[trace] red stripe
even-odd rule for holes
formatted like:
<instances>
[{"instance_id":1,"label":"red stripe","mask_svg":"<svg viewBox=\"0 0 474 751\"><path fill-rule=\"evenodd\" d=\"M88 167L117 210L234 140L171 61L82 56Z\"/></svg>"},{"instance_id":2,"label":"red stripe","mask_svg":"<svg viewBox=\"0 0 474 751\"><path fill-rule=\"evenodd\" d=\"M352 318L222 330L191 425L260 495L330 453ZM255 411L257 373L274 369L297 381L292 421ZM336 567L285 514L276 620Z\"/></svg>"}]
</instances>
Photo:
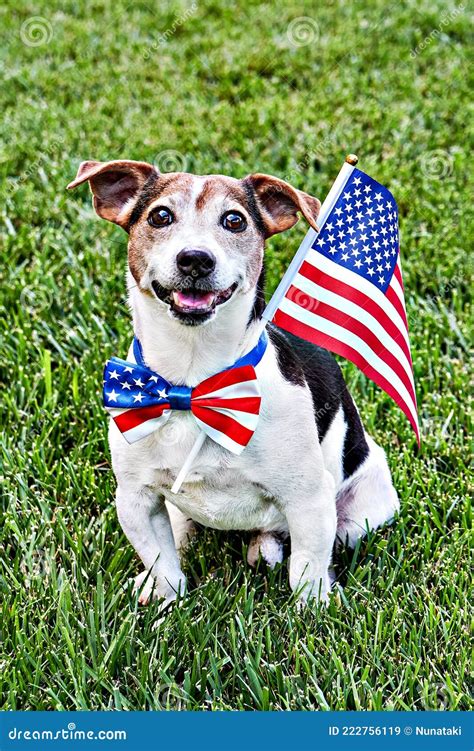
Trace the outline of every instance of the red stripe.
<instances>
[{"instance_id":1,"label":"red stripe","mask_svg":"<svg viewBox=\"0 0 474 751\"><path fill-rule=\"evenodd\" d=\"M220 372L203 381L193 389L192 396L193 398L198 396L205 395L217 390L237 383L255 380L256 376L253 366L247 365Z\"/></svg>"},{"instance_id":2,"label":"red stripe","mask_svg":"<svg viewBox=\"0 0 474 751\"><path fill-rule=\"evenodd\" d=\"M407 389L414 402L416 401L413 385L408 375L398 359L385 347L371 330L357 319L327 304L311 298L314 302L316 309L316 314L342 327L360 337L398 376ZM298 303L298 297L302 292L292 285L288 291L286 297L297 305Z\"/></svg>"},{"instance_id":3,"label":"red stripe","mask_svg":"<svg viewBox=\"0 0 474 751\"><path fill-rule=\"evenodd\" d=\"M248 429L232 418L226 415L206 407L202 408L193 404L193 414L200 420L216 430L226 435L241 446L246 446L252 436L254 431Z\"/></svg>"},{"instance_id":4,"label":"red stripe","mask_svg":"<svg viewBox=\"0 0 474 751\"><path fill-rule=\"evenodd\" d=\"M306 278L334 293L349 300L365 310L377 319L390 336L397 342L404 352L411 366L411 358L410 351L404 336L401 334L399 329L386 313L376 302L359 290L356 289L346 283L336 279L305 261L300 268L300 273ZM406 321L403 309L402 320ZM399 301L397 297L398 305Z\"/></svg>"},{"instance_id":5,"label":"red stripe","mask_svg":"<svg viewBox=\"0 0 474 751\"><path fill-rule=\"evenodd\" d=\"M415 432L419 445L420 441L418 426L405 402L394 387L366 361L358 351L334 338L319 331L293 318L280 310L277 310L273 320L280 327L302 338L342 356L351 361L356 365L391 397L402 410L409 420ZM416 400L414 406L416 412Z\"/></svg>"},{"instance_id":6,"label":"red stripe","mask_svg":"<svg viewBox=\"0 0 474 751\"><path fill-rule=\"evenodd\" d=\"M261 397L242 397L222 399L220 398L212 396L208 398L201 397L198 401L192 401L192 408L194 412L195 405L202 407L213 407L217 409L226 408L237 410L253 414L258 414L261 402Z\"/></svg>"},{"instance_id":7,"label":"red stripe","mask_svg":"<svg viewBox=\"0 0 474 751\"><path fill-rule=\"evenodd\" d=\"M402 277L401 268L399 264L399 263L398 259L395 267L394 274L401 286L402 290L404 290L403 280Z\"/></svg>"},{"instance_id":8,"label":"red stripe","mask_svg":"<svg viewBox=\"0 0 474 751\"><path fill-rule=\"evenodd\" d=\"M152 418L160 417L163 413L163 411L170 408L169 402L164 404L147 407L137 408L132 408L118 416L113 418L122 433L127 431L135 427Z\"/></svg>"}]
</instances>

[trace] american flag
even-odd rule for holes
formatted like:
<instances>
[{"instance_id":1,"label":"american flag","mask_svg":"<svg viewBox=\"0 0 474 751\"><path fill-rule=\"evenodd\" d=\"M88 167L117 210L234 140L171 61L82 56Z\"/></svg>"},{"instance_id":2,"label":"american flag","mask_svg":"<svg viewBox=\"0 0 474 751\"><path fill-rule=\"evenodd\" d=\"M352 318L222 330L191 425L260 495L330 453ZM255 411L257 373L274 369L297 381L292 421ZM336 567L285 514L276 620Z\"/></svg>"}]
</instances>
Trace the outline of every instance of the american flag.
<instances>
[{"instance_id":1,"label":"american flag","mask_svg":"<svg viewBox=\"0 0 474 751\"><path fill-rule=\"evenodd\" d=\"M407 416L419 440L417 408L399 251L398 210L392 194L383 186L358 169L354 169L321 230L316 236L273 318L274 323L296 335L338 354L353 362L394 400Z\"/></svg>"}]
</instances>

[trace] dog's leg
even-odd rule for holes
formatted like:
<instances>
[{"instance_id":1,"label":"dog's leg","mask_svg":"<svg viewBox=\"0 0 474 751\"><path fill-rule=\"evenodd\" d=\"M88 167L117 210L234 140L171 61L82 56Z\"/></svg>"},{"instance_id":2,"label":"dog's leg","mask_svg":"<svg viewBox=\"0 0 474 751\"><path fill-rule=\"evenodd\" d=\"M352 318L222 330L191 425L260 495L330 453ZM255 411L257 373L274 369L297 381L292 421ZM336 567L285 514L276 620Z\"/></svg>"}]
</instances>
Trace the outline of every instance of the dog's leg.
<instances>
[{"instance_id":1,"label":"dog's leg","mask_svg":"<svg viewBox=\"0 0 474 751\"><path fill-rule=\"evenodd\" d=\"M166 506L170 520L171 525L176 548L180 555L185 549L194 535L196 534L197 530L193 520L189 518L171 503L166 502Z\"/></svg>"},{"instance_id":2,"label":"dog's leg","mask_svg":"<svg viewBox=\"0 0 474 751\"><path fill-rule=\"evenodd\" d=\"M136 589L142 588L139 600L141 604L146 604L150 598L156 599L164 598L166 605L185 591L185 577L181 570L168 514L164 500L147 487L123 487L119 485L116 498L118 517L124 532L143 562L146 570L135 579Z\"/></svg>"},{"instance_id":3,"label":"dog's leg","mask_svg":"<svg viewBox=\"0 0 474 751\"><path fill-rule=\"evenodd\" d=\"M291 588L300 592L299 597L301 604L311 598L315 598L327 603L331 586L329 571L337 524L334 481L329 472L324 471L320 486L287 504L285 509L291 538L291 550L289 580Z\"/></svg>"},{"instance_id":4,"label":"dog's leg","mask_svg":"<svg viewBox=\"0 0 474 751\"><path fill-rule=\"evenodd\" d=\"M373 530L392 520L399 507L399 500L395 489L393 485L390 471L383 449L367 436L370 452L368 457L355 474L346 480L338 491L337 502L338 525L337 532L337 545L346 544L350 547L354 547L358 539L366 535L368 530Z\"/></svg>"},{"instance_id":5,"label":"dog's leg","mask_svg":"<svg viewBox=\"0 0 474 751\"><path fill-rule=\"evenodd\" d=\"M283 559L283 540L280 534L273 532L263 532L252 535L247 552L247 560L250 566L255 567L257 562L260 555L268 566L273 569L277 563L281 563Z\"/></svg>"}]
</instances>

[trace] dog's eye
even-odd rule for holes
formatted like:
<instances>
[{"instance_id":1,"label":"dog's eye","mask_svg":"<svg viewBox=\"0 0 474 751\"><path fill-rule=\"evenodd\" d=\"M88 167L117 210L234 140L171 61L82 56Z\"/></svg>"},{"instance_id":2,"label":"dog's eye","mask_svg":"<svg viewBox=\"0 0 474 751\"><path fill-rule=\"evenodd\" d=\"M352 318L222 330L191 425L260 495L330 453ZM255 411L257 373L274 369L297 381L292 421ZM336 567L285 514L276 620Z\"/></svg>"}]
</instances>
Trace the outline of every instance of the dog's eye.
<instances>
[{"instance_id":1,"label":"dog's eye","mask_svg":"<svg viewBox=\"0 0 474 751\"><path fill-rule=\"evenodd\" d=\"M229 211L222 216L221 221L222 226L226 229L233 232L241 232L245 230L247 226L247 223L243 215L236 211Z\"/></svg>"},{"instance_id":2,"label":"dog's eye","mask_svg":"<svg viewBox=\"0 0 474 751\"><path fill-rule=\"evenodd\" d=\"M170 224L174 221L174 217L171 211L164 207L155 207L150 213L147 220L152 227L159 228L166 226Z\"/></svg>"}]
</instances>

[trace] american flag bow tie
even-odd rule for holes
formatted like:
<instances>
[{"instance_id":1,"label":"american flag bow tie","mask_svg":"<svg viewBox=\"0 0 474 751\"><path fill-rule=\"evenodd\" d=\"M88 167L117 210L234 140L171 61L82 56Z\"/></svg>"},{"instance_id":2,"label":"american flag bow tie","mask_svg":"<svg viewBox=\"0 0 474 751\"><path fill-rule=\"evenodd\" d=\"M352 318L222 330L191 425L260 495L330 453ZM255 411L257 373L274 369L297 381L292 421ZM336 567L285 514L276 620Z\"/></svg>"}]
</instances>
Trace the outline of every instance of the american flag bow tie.
<instances>
[{"instance_id":1,"label":"american flag bow tie","mask_svg":"<svg viewBox=\"0 0 474 751\"><path fill-rule=\"evenodd\" d=\"M145 365L140 342L135 338L133 344L133 354L136 362L130 362L114 357L107 361L104 371L104 381L103 398L105 407L128 442L133 443L149 435L167 422L173 410L190 410L202 430L217 443L236 454L240 454L251 439L257 425L261 401L261 395L255 368L264 355L268 340L265 331L254 348L228 368L208 378L195 387L173 385Z\"/></svg>"}]
</instances>

